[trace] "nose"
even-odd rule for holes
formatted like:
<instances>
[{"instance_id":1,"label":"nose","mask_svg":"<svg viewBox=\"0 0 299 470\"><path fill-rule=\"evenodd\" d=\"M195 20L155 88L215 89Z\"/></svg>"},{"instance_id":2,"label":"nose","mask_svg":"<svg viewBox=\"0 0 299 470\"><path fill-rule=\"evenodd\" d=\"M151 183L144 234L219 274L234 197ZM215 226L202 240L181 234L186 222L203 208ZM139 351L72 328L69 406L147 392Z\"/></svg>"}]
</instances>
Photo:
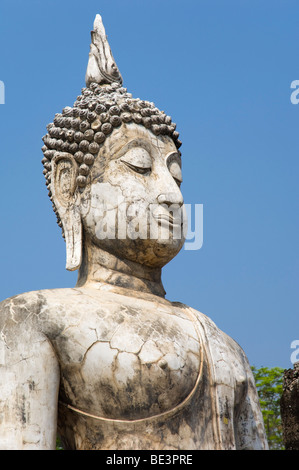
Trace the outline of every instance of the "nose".
<instances>
[{"instance_id":1,"label":"nose","mask_svg":"<svg viewBox=\"0 0 299 470\"><path fill-rule=\"evenodd\" d=\"M159 204L165 204L169 206L172 205L177 205L181 207L183 204L183 197L179 189L177 192L171 192L160 194L157 199Z\"/></svg>"}]
</instances>

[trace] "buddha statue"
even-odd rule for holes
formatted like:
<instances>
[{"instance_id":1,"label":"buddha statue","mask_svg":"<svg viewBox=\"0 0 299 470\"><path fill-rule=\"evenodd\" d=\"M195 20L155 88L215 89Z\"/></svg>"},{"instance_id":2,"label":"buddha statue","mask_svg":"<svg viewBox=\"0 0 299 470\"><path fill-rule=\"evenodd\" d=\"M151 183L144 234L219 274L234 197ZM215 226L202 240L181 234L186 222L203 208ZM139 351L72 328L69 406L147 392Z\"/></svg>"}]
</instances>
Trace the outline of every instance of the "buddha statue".
<instances>
[{"instance_id":1,"label":"buddha statue","mask_svg":"<svg viewBox=\"0 0 299 470\"><path fill-rule=\"evenodd\" d=\"M171 118L150 102L133 98L122 85L122 78L113 58L100 15L95 18L86 77L86 86L73 105L56 114L43 139L43 164L47 187L66 245L66 269L79 271L76 287L27 292L0 302L0 449L55 449L57 429L65 450L195 450L268 449L255 384L247 358L240 346L203 314L184 304L167 300L161 280L161 269L182 249L187 229L181 185L182 179L179 135Z\"/></svg>"}]
</instances>

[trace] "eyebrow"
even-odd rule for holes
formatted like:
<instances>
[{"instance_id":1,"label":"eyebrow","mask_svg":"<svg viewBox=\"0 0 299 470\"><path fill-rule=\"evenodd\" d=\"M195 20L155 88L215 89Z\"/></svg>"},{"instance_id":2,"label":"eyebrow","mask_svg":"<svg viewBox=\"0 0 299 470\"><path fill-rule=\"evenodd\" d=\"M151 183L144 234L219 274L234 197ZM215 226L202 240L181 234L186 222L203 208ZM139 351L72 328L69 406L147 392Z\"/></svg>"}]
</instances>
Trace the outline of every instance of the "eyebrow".
<instances>
[{"instance_id":1,"label":"eyebrow","mask_svg":"<svg viewBox=\"0 0 299 470\"><path fill-rule=\"evenodd\" d=\"M130 141L118 150L115 154L115 159L120 157L124 155L126 152L132 148L138 147L138 146L143 148L149 152L151 154L151 150L152 144L148 141L142 138L135 138Z\"/></svg>"}]
</instances>

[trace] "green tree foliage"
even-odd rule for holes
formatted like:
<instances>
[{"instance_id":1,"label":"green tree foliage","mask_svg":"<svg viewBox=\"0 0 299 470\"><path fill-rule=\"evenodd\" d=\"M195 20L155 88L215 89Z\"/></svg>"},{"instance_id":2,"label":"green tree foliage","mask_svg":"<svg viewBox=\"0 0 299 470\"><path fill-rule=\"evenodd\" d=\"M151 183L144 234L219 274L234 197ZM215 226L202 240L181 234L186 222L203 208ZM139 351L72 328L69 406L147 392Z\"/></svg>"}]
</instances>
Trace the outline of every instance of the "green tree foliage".
<instances>
[{"instance_id":1,"label":"green tree foliage","mask_svg":"<svg viewBox=\"0 0 299 470\"><path fill-rule=\"evenodd\" d=\"M56 450L64 450L60 439L59 435L57 435L56 440Z\"/></svg>"},{"instance_id":2,"label":"green tree foliage","mask_svg":"<svg viewBox=\"0 0 299 470\"><path fill-rule=\"evenodd\" d=\"M282 429L280 410L280 399L282 394L283 380L283 373L284 369L278 367L270 368L265 367L257 368L252 365L252 369L255 380L258 393L266 431L268 441L270 450L283 450Z\"/></svg>"}]
</instances>

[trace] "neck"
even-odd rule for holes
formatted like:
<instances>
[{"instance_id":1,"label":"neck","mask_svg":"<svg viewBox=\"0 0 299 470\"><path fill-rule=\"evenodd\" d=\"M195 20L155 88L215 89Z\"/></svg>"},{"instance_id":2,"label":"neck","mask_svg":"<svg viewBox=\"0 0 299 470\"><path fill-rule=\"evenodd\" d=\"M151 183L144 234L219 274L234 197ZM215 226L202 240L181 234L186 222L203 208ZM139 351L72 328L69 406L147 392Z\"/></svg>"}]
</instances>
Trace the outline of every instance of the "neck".
<instances>
[{"instance_id":1,"label":"neck","mask_svg":"<svg viewBox=\"0 0 299 470\"><path fill-rule=\"evenodd\" d=\"M121 259L112 254L97 247L90 241L85 240L83 245L82 262L79 271L76 287L86 287L91 286L96 287L104 284L122 288L156 295L162 297L166 295L161 280L161 268L151 268L132 261Z\"/></svg>"}]
</instances>

